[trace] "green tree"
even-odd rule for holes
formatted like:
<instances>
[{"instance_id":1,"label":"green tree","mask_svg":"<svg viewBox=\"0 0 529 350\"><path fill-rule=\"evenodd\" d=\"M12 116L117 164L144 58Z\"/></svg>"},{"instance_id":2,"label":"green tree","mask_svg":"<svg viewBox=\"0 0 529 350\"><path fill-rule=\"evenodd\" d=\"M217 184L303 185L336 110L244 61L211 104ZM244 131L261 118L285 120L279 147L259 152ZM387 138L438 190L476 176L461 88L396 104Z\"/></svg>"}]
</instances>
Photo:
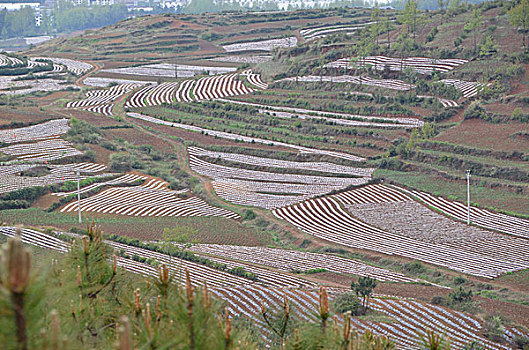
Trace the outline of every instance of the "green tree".
<instances>
[{"instance_id":1,"label":"green tree","mask_svg":"<svg viewBox=\"0 0 529 350\"><path fill-rule=\"evenodd\" d=\"M522 0L517 3L517 5L511 8L508 12L509 17L509 21L512 25L517 27L522 33L522 44L523 48L527 50L526 36L529 31L529 0Z\"/></svg>"},{"instance_id":2,"label":"green tree","mask_svg":"<svg viewBox=\"0 0 529 350\"><path fill-rule=\"evenodd\" d=\"M387 36L387 46L388 52L391 48L391 39L390 34L393 29L393 24L391 20L390 20L388 16L383 16L381 20L381 29Z\"/></svg>"},{"instance_id":3,"label":"green tree","mask_svg":"<svg viewBox=\"0 0 529 350\"><path fill-rule=\"evenodd\" d=\"M358 282L351 281L351 288L356 294L358 296L362 297L362 307L367 311L369 304L369 299L371 295L377 284L376 280L367 276L359 277Z\"/></svg>"},{"instance_id":4,"label":"green tree","mask_svg":"<svg viewBox=\"0 0 529 350\"><path fill-rule=\"evenodd\" d=\"M480 56L483 57L487 58L492 56L493 54L497 52L498 46L494 41L493 37L490 35L488 35L483 43L480 47Z\"/></svg>"},{"instance_id":5,"label":"green tree","mask_svg":"<svg viewBox=\"0 0 529 350\"><path fill-rule=\"evenodd\" d=\"M371 22L375 22L370 26L371 35L375 42L378 47L379 41L379 36L382 32L382 26L381 19L382 21L381 11L378 5L378 3L375 3L375 5L372 10L371 13Z\"/></svg>"},{"instance_id":6,"label":"green tree","mask_svg":"<svg viewBox=\"0 0 529 350\"><path fill-rule=\"evenodd\" d=\"M465 23L464 28L465 31L472 32L474 45L474 53L478 52L477 51L477 30L482 24L482 19L481 10L477 8L476 7L473 11L471 16L467 22Z\"/></svg>"},{"instance_id":7,"label":"green tree","mask_svg":"<svg viewBox=\"0 0 529 350\"><path fill-rule=\"evenodd\" d=\"M333 301L333 310L344 315L347 311L351 313L351 315L356 316L361 315L362 311L362 305L360 301L357 296L356 296L351 293L344 293L337 296Z\"/></svg>"},{"instance_id":8,"label":"green tree","mask_svg":"<svg viewBox=\"0 0 529 350\"><path fill-rule=\"evenodd\" d=\"M407 34L413 34L413 38L415 41L416 35L417 25L420 20L419 15L418 6L418 2L414 0L406 0L405 6L399 19L400 23L404 24L406 27Z\"/></svg>"},{"instance_id":9,"label":"green tree","mask_svg":"<svg viewBox=\"0 0 529 350\"><path fill-rule=\"evenodd\" d=\"M426 336L420 336L420 346L422 350L451 350L449 339L442 335L437 334L429 328L426 332Z\"/></svg>"}]
</instances>

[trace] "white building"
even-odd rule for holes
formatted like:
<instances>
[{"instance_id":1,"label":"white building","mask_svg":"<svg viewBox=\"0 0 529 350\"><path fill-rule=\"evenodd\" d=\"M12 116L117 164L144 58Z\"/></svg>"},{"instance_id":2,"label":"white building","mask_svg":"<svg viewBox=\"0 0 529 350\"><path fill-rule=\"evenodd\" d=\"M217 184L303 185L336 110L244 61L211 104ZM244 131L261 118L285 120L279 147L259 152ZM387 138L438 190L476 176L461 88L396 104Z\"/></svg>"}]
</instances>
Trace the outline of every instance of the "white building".
<instances>
[{"instance_id":1,"label":"white building","mask_svg":"<svg viewBox=\"0 0 529 350\"><path fill-rule=\"evenodd\" d=\"M28 6L32 8L36 11L40 11L40 3L36 2L30 2L26 3L0 3L0 10L7 9L8 11L12 11L19 10L24 7Z\"/></svg>"}]
</instances>

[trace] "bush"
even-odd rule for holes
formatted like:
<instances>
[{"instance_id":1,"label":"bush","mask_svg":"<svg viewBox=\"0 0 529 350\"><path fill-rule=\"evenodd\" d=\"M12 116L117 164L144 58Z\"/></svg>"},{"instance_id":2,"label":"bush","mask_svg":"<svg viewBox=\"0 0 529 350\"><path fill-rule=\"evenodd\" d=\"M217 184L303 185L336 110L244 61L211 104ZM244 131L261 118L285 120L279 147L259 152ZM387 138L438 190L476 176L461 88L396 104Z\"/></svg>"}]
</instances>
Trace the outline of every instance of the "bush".
<instances>
[{"instance_id":1,"label":"bush","mask_svg":"<svg viewBox=\"0 0 529 350\"><path fill-rule=\"evenodd\" d=\"M465 110L464 114L464 118L465 120L470 119L486 119L486 112L482 105L480 101L475 101L471 103L470 107Z\"/></svg>"},{"instance_id":2,"label":"bush","mask_svg":"<svg viewBox=\"0 0 529 350\"><path fill-rule=\"evenodd\" d=\"M406 271L407 271L413 274L418 274L422 273L426 271L426 268L420 262L416 261L408 263L407 263L404 267Z\"/></svg>"},{"instance_id":3,"label":"bush","mask_svg":"<svg viewBox=\"0 0 529 350\"><path fill-rule=\"evenodd\" d=\"M529 337L527 336L518 336L514 338L514 343L517 349L526 350L528 350L529 348Z\"/></svg>"},{"instance_id":4,"label":"bush","mask_svg":"<svg viewBox=\"0 0 529 350\"><path fill-rule=\"evenodd\" d=\"M134 168L135 169L139 169L143 168L143 164L137 159L133 155L126 153L120 153L116 154L112 154L110 157L110 163L109 170L115 172L126 172L130 171Z\"/></svg>"},{"instance_id":5,"label":"bush","mask_svg":"<svg viewBox=\"0 0 529 350\"><path fill-rule=\"evenodd\" d=\"M454 283L457 285L463 284L469 281L465 278L460 276L456 276L454 279Z\"/></svg>"},{"instance_id":6,"label":"bush","mask_svg":"<svg viewBox=\"0 0 529 350\"><path fill-rule=\"evenodd\" d=\"M345 313L350 311L353 316L363 315L364 310L360 301L358 297L351 293L345 293L337 296L334 300L332 305L334 310L339 313Z\"/></svg>"},{"instance_id":7,"label":"bush","mask_svg":"<svg viewBox=\"0 0 529 350\"><path fill-rule=\"evenodd\" d=\"M495 342L502 342L504 339L505 327L503 326L501 318L498 316L491 316L486 318L484 326L484 335L489 339Z\"/></svg>"},{"instance_id":8,"label":"bush","mask_svg":"<svg viewBox=\"0 0 529 350\"><path fill-rule=\"evenodd\" d=\"M43 195L47 193L47 187L32 187L30 188L25 188L11 192L7 193L0 198L3 200L25 200L30 202L34 201Z\"/></svg>"},{"instance_id":9,"label":"bush","mask_svg":"<svg viewBox=\"0 0 529 350\"><path fill-rule=\"evenodd\" d=\"M252 220L256 218L256 215L252 210L248 209L246 210L245 210L243 215L242 218L243 221L248 220Z\"/></svg>"},{"instance_id":10,"label":"bush","mask_svg":"<svg viewBox=\"0 0 529 350\"><path fill-rule=\"evenodd\" d=\"M446 306L447 302L446 303L446 298L443 296L435 296L431 299L430 303L434 305L437 305Z\"/></svg>"}]
</instances>

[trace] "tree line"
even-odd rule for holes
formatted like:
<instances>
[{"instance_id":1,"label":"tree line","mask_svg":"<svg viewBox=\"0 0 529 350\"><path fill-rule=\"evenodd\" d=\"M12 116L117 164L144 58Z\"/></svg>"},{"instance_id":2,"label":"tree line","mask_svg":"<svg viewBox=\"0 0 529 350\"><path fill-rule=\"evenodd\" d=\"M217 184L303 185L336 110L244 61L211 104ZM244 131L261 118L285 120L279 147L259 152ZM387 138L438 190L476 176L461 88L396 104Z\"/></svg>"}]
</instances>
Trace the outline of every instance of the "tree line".
<instances>
[{"instance_id":1,"label":"tree line","mask_svg":"<svg viewBox=\"0 0 529 350\"><path fill-rule=\"evenodd\" d=\"M69 1L62 0L56 3L56 5L50 12L43 11L40 27L36 25L35 17L36 13L34 9L28 6L23 7L19 10L11 11L4 9L0 12L0 37L4 39L40 35L50 35L60 33L99 27L112 24L124 19L128 17L128 11L125 4L117 4L109 6L75 6Z\"/></svg>"}]
</instances>

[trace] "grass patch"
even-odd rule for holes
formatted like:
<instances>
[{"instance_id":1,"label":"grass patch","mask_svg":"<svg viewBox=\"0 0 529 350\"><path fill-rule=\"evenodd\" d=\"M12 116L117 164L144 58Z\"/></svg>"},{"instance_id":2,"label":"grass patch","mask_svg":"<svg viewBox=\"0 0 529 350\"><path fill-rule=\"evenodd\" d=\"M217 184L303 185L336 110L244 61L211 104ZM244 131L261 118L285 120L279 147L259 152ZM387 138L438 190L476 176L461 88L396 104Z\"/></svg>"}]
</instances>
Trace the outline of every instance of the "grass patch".
<instances>
[{"instance_id":1,"label":"grass patch","mask_svg":"<svg viewBox=\"0 0 529 350\"><path fill-rule=\"evenodd\" d=\"M217 217L134 217L115 215L106 215L90 213L83 213L83 220L95 220L97 224L101 225L104 232L145 240L157 240L162 238L164 228L173 228L177 226L188 227L198 232L194 238L201 243L209 243L256 246L271 244L271 236L268 230L254 227L250 227L233 220ZM65 230L75 227L79 227L77 213L47 212L39 208L29 208L21 210L5 210L0 212L0 220L10 225L22 224L30 226L50 226ZM80 228L85 228L85 224L81 224Z\"/></svg>"}]
</instances>

